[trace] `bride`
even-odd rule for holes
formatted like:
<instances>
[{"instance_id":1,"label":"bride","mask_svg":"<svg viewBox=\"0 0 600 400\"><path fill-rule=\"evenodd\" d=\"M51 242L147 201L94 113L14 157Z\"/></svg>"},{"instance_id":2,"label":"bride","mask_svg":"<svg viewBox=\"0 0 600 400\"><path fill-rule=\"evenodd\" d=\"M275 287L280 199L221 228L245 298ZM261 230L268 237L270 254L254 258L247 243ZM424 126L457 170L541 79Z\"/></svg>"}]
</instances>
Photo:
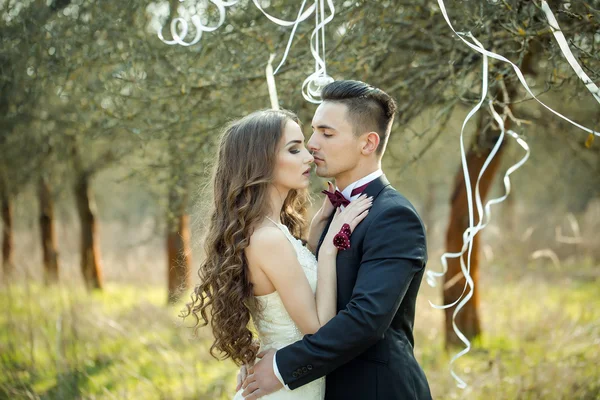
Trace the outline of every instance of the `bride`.
<instances>
[{"instance_id":1,"label":"bride","mask_svg":"<svg viewBox=\"0 0 600 400\"><path fill-rule=\"evenodd\" d=\"M187 316L193 314L196 318L195 330L210 323L214 337L210 352L216 358L218 353L240 365L253 365L259 352L272 348L279 349L315 332L336 315L336 259L338 248L333 244L335 236L347 223L352 231L366 216L373 200L363 195L343 210L338 209L327 231L317 259L314 254L319 239L334 208L327 198L311 222L306 247L298 238L303 236L310 172L314 159L304 145L304 138L297 117L289 111L265 110L253 113L228 126L221 137L213 180L214 204L205 243L206 257L199 270L201 282L194 290L191 302L187 304ZM316 400L325 398L325 379L321 378L292 391L284 388L263 398L276 400L291 399ZM240 389L234 399L243 399ZM255 328L254 334L249 325L251 320Z\"/></svg>"}]
</instances>

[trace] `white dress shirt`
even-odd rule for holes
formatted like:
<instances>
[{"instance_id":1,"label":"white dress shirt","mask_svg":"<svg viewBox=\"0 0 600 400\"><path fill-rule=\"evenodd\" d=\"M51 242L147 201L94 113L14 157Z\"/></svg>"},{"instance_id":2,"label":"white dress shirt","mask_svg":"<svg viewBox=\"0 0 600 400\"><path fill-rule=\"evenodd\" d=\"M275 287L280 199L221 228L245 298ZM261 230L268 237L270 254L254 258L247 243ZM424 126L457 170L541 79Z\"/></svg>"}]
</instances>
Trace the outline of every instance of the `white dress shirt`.
<instances>
[{"instance_id":1,"label":"white dress shirt","mask_svg":"<svg viewBox=\"0 0 600 400\"><path fill-rule=\"evenodd\" d=\"M341 192L344 196L344 197L350 201L354 200L360 196L360 194L356 194L355 196L351 196L352 191L356 188L366 184L378 178L383 175L383 172L380 168L372 173L354 182L349 185ZM337 188L336 186L336 190L340 190Z\"/></svg>"},{"instance_id":2,"label":"white dress shirt","mask_svg":"<svg viewBox=\"0 0 600 400\"><path fill-rule=\"evenodd\" d=\"M364 185L378 178L383 175L383 170L379 169L370 174L354 182L349 185L341 192L344 197L350 201L354 200L360 196L360 194L356 194L355 196L351 196L352 190L357 187ZM277 354L275 352L273 359L273 370L275 375L282 384L287 390L290 390L283 380L277 366L276 359ZM344 208L342 205L341 207L342 211ZM336 185L336 190L340 190L337 187Z\"/></svg>"}]
</instances>

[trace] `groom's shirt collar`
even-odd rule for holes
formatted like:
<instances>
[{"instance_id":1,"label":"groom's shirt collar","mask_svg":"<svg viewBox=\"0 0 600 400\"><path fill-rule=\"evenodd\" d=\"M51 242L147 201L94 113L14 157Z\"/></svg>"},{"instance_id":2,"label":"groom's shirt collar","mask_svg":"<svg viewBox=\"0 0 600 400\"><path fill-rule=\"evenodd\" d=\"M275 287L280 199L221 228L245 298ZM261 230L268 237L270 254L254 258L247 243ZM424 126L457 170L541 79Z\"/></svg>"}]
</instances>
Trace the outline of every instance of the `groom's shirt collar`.
<instances>
[{"instance_id":1,"label":"groom's shirt collar","mask_svg":"<svg viewBox=\"0 0 600 400\"><path fill-rule=\"evenodd\" d=\"M341 192L344 196L348 200L352 201L359 197L360 193L354 196L350 196L354 188L359 187L368 183L378 178L383 175L383 172L380 168L372 173L354 182L349 185ZM337 188L336 186L336 190L340 190Z\"/></svg>"}]
</instances>

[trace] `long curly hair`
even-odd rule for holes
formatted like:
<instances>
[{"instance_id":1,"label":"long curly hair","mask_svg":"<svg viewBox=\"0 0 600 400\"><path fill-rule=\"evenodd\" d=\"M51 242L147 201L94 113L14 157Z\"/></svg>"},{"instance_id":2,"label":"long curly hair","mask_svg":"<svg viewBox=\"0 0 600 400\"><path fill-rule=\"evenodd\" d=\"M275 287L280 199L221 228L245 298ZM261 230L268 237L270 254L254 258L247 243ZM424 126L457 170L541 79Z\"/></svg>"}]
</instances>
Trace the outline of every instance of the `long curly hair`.
<instances>
[{"instance_id":1,"label":"long curly hair","mask_svg":"<svg viewBox=\"0 0 600 400\"><path fill-rule=\"evenodd\" d=\"M254 229L265 217L269 211L269 199L268 190L273 178L276 159L285 126L288 121L299 123L297 115L285 110L265 110L255 112L229 125L224 131L220 139L218 155L213 174L213 208L204 242L205 258L199 269L200 284L195 287L183 317L193 314L195 318L194 333L198 334L198 329L210 323L215 340L209 350L213 357L225 359L230 358L238 365L254 362L258 351L258 347L249 325L251 318L250 309L257 310L245 252ZM295 237L302 237L306 226L307 190L291 190L283 203L280 219Z\"/></svg>"}]
</instances>

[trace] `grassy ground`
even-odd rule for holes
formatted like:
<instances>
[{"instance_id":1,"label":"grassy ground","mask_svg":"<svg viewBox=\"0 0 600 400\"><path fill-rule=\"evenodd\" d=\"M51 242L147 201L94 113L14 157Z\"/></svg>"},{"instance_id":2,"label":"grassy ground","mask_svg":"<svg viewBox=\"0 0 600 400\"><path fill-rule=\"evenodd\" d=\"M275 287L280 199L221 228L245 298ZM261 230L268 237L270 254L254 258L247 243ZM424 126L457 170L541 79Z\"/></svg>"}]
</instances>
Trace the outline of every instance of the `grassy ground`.
<instances>
[{"instance_id":1,"label":"grassy ground","mask_svg":"<svg viewBox=\"0 0 600 400\"><path fill-rule=\"evenodd\" d=\"M190 330L185 328L177 317L181 306L164 307L165 289L161 287L140 287L112 284L102 293L89 294L67 287L47 289L37 285L22 285L0 288L0 399L227 399L233 395L236 369L231 361L216 361L209 355L210 337L208 330L202 330L200 339L192 340ZM429 307L427 300L437 301L438 294L424 285L419 302L416 330L416 353L430 381L436 399L599 399L600 392L600 279L593 274L567 278L561 273L548 274L538 270L511 276L506 273L485 279L481 284L482 322L485 333L470 353L457 362L456 370L470 385L464 390L456 388L449 373L448 364L450 356L443 351L442 313Z\"/></svg>"}]
</instances>

